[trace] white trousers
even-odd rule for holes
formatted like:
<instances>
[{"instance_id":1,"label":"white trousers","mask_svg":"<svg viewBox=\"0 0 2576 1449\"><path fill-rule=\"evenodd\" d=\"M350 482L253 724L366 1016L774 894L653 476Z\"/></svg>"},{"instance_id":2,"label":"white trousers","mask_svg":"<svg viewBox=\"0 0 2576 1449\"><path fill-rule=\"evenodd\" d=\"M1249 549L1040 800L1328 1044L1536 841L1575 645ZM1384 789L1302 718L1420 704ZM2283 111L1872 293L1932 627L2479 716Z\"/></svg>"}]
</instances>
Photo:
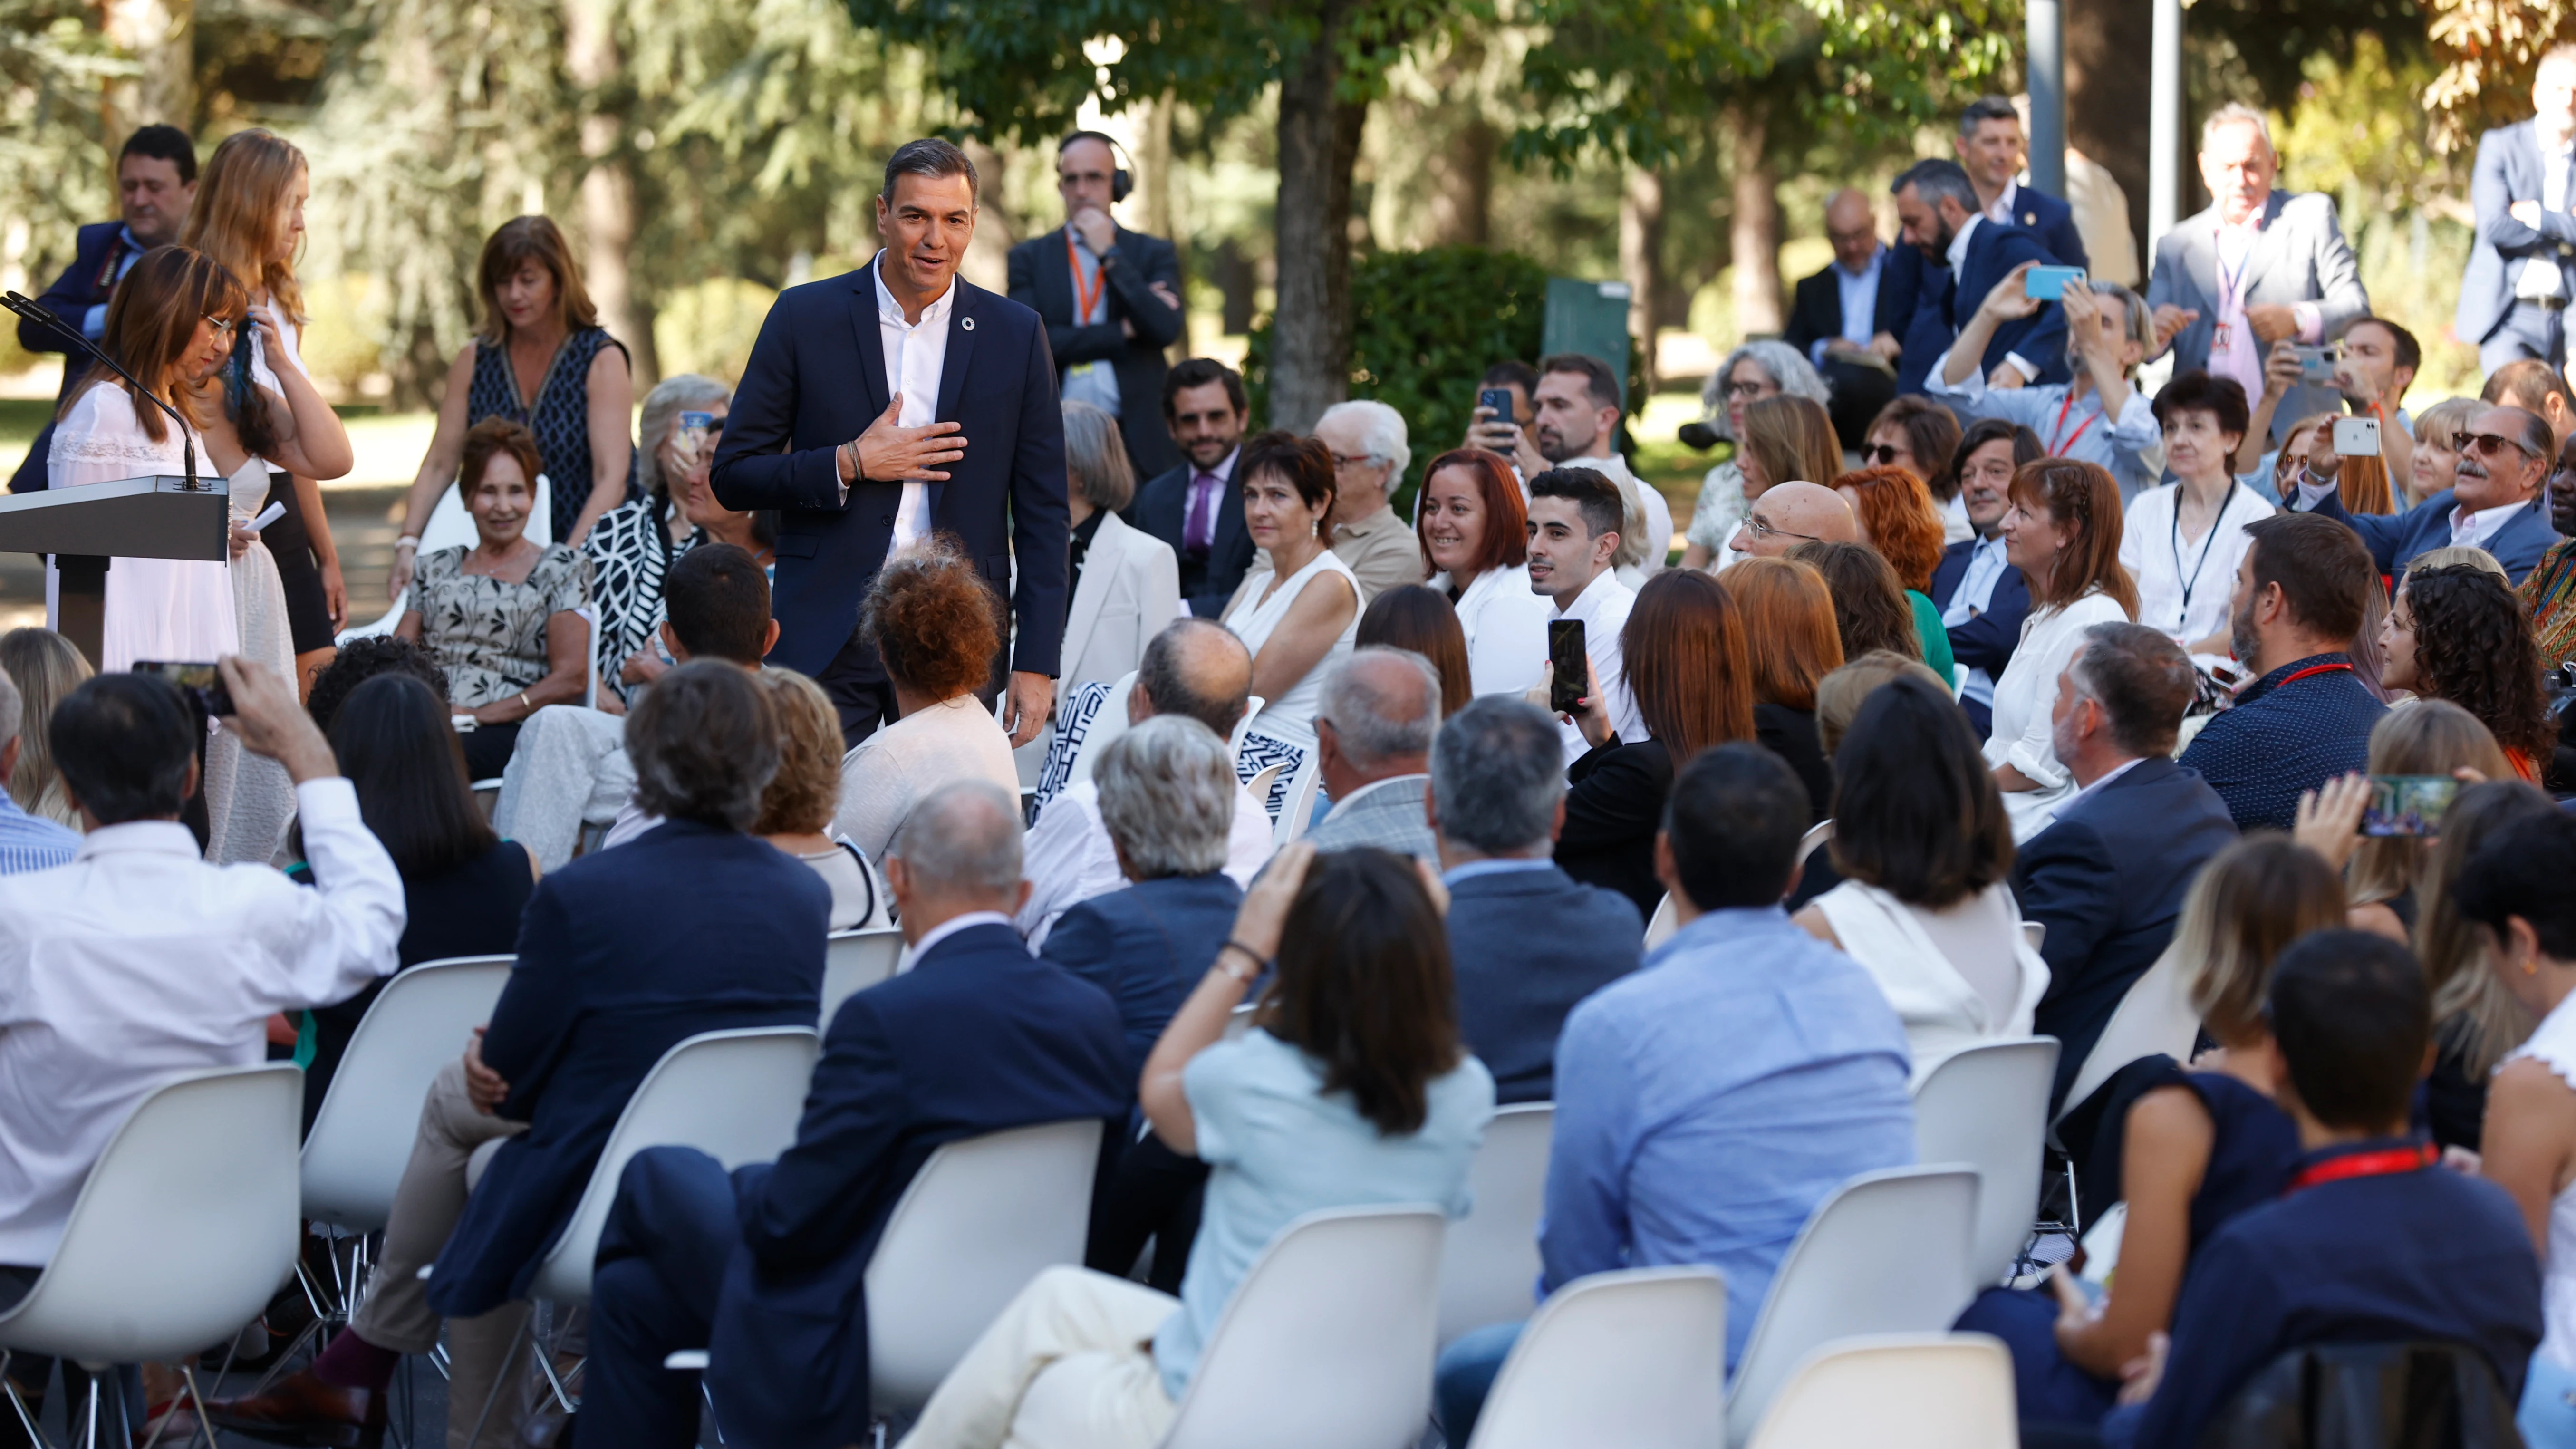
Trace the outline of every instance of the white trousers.
<instances>
[{"instance_id":1,"label":"white trousers","mask_svg":"<svg viewBox=\"0 0 2576 1449\"><path fill-rule=\"evenodd\" d=\"M623 749L623 718L585 707L556 704L535 710L521 726L493 815L494 830L526 848L547 873L569 864L582 825L612 822L633 792L636 777Z\"/></svg>"},{"instance_id":2,"label":"white trousers","mask_svg":"<svg viewBox=\"0 0 2576 1449\"><path fill-rule=\"evenodd\" d=\"M1180 1305L1178 1299L1128 1281L1084 1269L1062 1266L1046 1269L1007 1306L935 1392L899 1449L1154 1449L1171 1425L1177 1407L1164 1390L1150 1349L1153 1335Z\"/></svg>"}]
</instances>

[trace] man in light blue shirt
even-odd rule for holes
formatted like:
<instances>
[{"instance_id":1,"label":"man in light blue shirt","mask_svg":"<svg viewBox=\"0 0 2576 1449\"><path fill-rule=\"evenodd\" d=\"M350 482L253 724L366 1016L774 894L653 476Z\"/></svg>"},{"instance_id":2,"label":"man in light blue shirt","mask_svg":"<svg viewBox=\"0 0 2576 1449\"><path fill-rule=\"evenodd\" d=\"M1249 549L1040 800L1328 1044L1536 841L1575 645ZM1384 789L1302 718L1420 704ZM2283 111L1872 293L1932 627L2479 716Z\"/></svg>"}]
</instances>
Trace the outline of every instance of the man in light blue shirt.
<instances>
[{"instance_id":1,"label":"man in light blue shirt","mask_svg":"<svg viewBox=\"0 0 2576 1449\"><path fill-rule=\"evenodd\" d=\"M54 822L26 814L5 791L0 791L0 876L53 868L70 862L82 841L78 834ZM22 707L21 695L5 673L0 673L0 783L13 777L23 743L19 735Z\"/></svg>"},{"instance_id":2,"label":"man in light blue shirt","mask_svg":"<svg viewBox=\"0 0 2576 1449\"><path fill-rule=\"evenodd\" d=\"M1808 820L1807 795L1789 766L1760 746L1737 742L1701 754L1676 778L1656 847L1657 871L1671 892L1681 929L1636 972L1588 997L1569 1017L1555 1057L1556 1117L1540 1239L1542 1296L1590 1273L1647 1266L1710 1265L1726 1278L1730 1370L1749 1336L1780 1260L1816 1206L1852 1175L1914 1162L1914 1124L1905 1031L1873 980L1858 964L1803 933L1777 904L1796 883L1796 846ZM1440 1356L1437 1401L1447 1442L1462 1444L1521 1325L1499 1325L1463 1335Z\"/></svg>"}]
</instances>

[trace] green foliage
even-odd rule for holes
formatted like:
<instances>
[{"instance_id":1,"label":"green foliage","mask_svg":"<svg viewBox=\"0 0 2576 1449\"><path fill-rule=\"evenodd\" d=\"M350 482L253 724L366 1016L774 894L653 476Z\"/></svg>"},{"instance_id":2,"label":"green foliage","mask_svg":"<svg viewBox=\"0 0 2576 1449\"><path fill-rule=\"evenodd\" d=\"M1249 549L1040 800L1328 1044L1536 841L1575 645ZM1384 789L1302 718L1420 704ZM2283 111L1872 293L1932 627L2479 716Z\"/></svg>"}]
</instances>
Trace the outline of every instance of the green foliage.
<instances>
[{"instance_id":1,"label":"green foliage","mask_svg":"<svg viewBox=\"0 0 2576 1449\"><path fill-rule=\"evenodd\" d=\"M1524 257L1462 245L1407 252L1380 253L1355 261L1352 280L1354 318L1349 396L1385 401L1405 418L1413 462L1392 495L1403 512L1427 462L1463 436L1475 406L1479 380L1487 367L1506 358L1536 362L1541 344L1548 276L1544 268ZM1266 416L1272 319L1263 318L1251 332L1244 370L1254 418Z\"/></svg>"},{"instance_id":2,"label":"green foliage","mask_svg":"<svg viewBox=\"0 0 2576 1449\"><path fill-rule=\"evenodd\" d=\"M135 72L134 64L116 56L84 18L87 7L74 0L0 0L0 220L0 234L24 226L18 235L0 237L0 265L24 267L23 291L38 292L72 257L77 226L110 213L114 198L104 157L98 96L105 81ZM34 360L16 347L14 327L0 328L0 374L21 371Z\"/></svg>"}]
</instances>

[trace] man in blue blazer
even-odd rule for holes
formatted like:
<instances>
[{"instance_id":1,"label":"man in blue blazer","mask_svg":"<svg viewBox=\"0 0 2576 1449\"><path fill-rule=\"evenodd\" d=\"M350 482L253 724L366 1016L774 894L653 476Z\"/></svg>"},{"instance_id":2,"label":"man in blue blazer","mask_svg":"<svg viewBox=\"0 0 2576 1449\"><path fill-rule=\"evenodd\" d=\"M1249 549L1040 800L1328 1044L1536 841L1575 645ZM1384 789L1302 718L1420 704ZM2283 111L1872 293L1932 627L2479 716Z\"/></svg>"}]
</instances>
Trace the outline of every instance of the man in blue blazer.
<instances>
[{"instance_id":1,"label":"man in blue blazer","mask_svg":"<svg viewBox=\"0 0 2576 1449\"><path fill-rule=\"evenodd\" d=\"M2052 977L2036 1011L2034 1031L2062 1042L2050 1105L2056 1109L2125 993L2168 947L2189 885L2207 861L2238 837L2225 803L2198 774L2169 758L2184 714L2195 693L2194 671L2180 647L2158 630L2121 621L2092 625L2060 676L2054 735L2058 755L2082 789L2018 854L2013 882L2023 917L2047 927L2041 947Z\"/></svg>"},{"instance_id":2,"label":"man in blue blazer","mask_svg":"<svg viewBox=\"0 0 2576 1449\"><path fill-rule=\"evenodd\" d=\"M1498 1104L1553 1100L1555 1049L1566 1017L1584 997L1638 968L1645 926L1634 903L1616 891L1575 882L1549 858L1566 813L1561 731L1548 713L1512 695L1476 699L1444 724L1433 745L1427 804L1451 901L1447 921L1462 1037L1494 1076Z\"/></svg>"},{"instance_id":3,"label":"man in blue blazer","mask_svg":"<svg viewBox=\"0 0 2576 1449\"><path fill-rule=\"evenodd\" d=\"M855 636L859 605L886 556L938 532L954 535L998 597L1008 594L1015 617L1005 722L1016 746L1032 740L1051 709L1068 603L1070 524L1061 417L1043 322L1028 307L977 288L955 274L974 231L977 177L964 152L942 140L910 141L890 157L875 211L885 246L861 271L787 290L770 311L748 361L710 477L716 495L729 509L779 509L773 606L782 631L770 659L816 678L833 700L852 746L897 715L892 686L873 650Z\"/></svg>"},{"instance_id":4,"label":"man in blue blazer","mask_svg":"<svg viewBox=\"0 0 2576 1449\"><path fill-rule=\"evenodd\" d=\"M1906 239L1924 258L1916 316L1903 343L1909 357L1928 344L1935 355L1944 350L1995 285L2021 263L2054 264L2056 260L2033 232L2019 226L1994 222L1984 215L1967 173L1957 163L1936 158L1917 162L1900 175L1892 188ZM2068 381L2063 310L2053 302L1998 329L1981 363L1992 384L2008 386ZM1936 281L1933 270L1947 265L1947 283ZM1927 329L1927 321L1937 322L1937 336ZM1927 305L1935 310L1930 320L1923 314ZM1928 368L1929 354L1919 360Z\"/></svg>"},{"instance_id":5,"label":"man in blue blazer","mask_svg":"<svg viewBox=\"0 0 2576 1449\"><path fill-rule=\"evenodd\" d=\"M2489 373L2517 358L2536 358L2559 370L2566 364L2565 309L2576 300L2576 48L2561 44L2544 55L2535 69L2532 91L2534 118L2488 131L2481 137L2473 171L2472 197L2476 237L2462 278L2455 320L2456 335L2479 346L2481 371Z\"/></svg>"},{"instance_id":6,"label":"man in blue blazer","mask_svg":"<svg viewBox=\"0 0 2576 1449\"><path fill-rule=\"evenodd\" d=\"M1142 483L1124 521L1171 545L1178 557L1181 594L1194 615L1218 618L1253 562L1255 551L1244 520L1241 492L1232 477L1248 418L1247 394L1237 371L1210 358L1190 358L1170 370L1162 387L1164 419L1184 458L1181 464Z\"/></svg>"},{"instance_id":7,"label":"man in blue blazer","mask_svg":"<svg viewBox=\"0 0 2576 1449\"><path fill-rule=\"evenodd\" d=\"M2004 491L2010 479L1973 474L1960 479L1961 498L1975 537L1947 546L1934 572L1930 597L1942 611L1953 659L1971 670L1958 700L1981 736L1990 730L1993 689L2017 647L2030 604L2026 578L2006 560L2000 524L2009 503ZM1962 456L1988 441L2013 436L2015 425L1988 419L1972 426Z\"/></svg>"},{"instance_id":8,"label":"man in blue blazer","mask_svg":"<svg viewBox=\"0 0 2576 1449\"><path fill-rule=\"evenodd\" d=\"M775 1161L726 1172L713 1158L689 1148L652 1148L630 1161L598 1251L588 1387L577 1442L623 1449L682 1449L696 1441L700 1376L661 1368L669 1352L705 1347L712 1358L704 1382L728 1441L753 1446L844 1446L867 1441L872 1404L864 1275L887 1214L933 1150L949 1141L1037 1123L1097 1117L1122 1127L1133 1091L1117 1008L1099 988L1028 954L1009 920L1021 897L1018 801L987 781L957 781L932 793L904 826L885 867L915 963L911 970L848 998L830 1024L794 1144Z\"/></svg>"},{"instance_id":9,"label":"man in blue blazer","mask_svg":"<svg viewBox=\"0 0 2576 1449\"><path fill-rule=\"evenodd\" d=\"M1970 102L1962 112L1953 146L1977 193L1979 209L1992 221L2028 229L2061 264L2089 268L2086 249L2069 202L2016 180L2024 165L2027 151L2019 113L2003 95L1985 95Z\"/></svg>"},{"instance_id":10,"label":"man in blue blazer","mask_svg":"<svg viewBox=\"0 0 2576 1449\"><path fill-rule=\"evenodd\" d=\"M2312 511L2344 522L2363 538L2382 573L2397 576L2416 555L2455 544L2480 547L2495 557L2517 587L2560 538L2550 520L2542 490L2556 452L2548 422L2519 407L2489 408L2468 428L2455 472L2455 487L2431 496L2407 512L2390 515L2351 515L2332 492Z\"/></svg>"},{"instance_id":11,"label":"man in blue blazer","mask_svg":"<svg viewBox=\"0 0 2576 1449\"><path fill-rule=\"evenodd\" d=\"M77 231L74 260L36 301L65 324L60 328L22 319L16 326L20 347L27 352L67 354L56 407L69 398L92 365L64 333L73 333L95 344L104 336L105 309L116 284L145 251L176 241L193 199L198 164L190 137L174 126L155 124L136 129L121 149L117 169L121 220L84 225ZM49 487L48 462L53 424L48 418L8 486L11 492L41 491Z\"/></svg>"}]
</instances>

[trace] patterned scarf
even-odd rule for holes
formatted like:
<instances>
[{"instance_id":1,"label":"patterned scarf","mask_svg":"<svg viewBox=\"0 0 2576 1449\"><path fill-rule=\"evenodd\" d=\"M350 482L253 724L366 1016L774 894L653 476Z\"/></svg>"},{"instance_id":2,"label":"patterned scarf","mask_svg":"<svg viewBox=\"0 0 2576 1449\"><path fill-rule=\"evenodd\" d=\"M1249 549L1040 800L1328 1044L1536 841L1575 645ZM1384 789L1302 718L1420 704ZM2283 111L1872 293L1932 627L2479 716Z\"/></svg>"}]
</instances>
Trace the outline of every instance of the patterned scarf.
<instances>
[{"instance_id":1,"label":"patterned scarf","mask_svg":"<svg viewBox=\"0 0 2576 1449\"><path fill-rule=\"evenodd\" d=\"M2543 670L2553 670L2576 654L2576 539L2555 544L2521 585L2518 593L2530 616Z\"/></svg>"}]
</instances>

